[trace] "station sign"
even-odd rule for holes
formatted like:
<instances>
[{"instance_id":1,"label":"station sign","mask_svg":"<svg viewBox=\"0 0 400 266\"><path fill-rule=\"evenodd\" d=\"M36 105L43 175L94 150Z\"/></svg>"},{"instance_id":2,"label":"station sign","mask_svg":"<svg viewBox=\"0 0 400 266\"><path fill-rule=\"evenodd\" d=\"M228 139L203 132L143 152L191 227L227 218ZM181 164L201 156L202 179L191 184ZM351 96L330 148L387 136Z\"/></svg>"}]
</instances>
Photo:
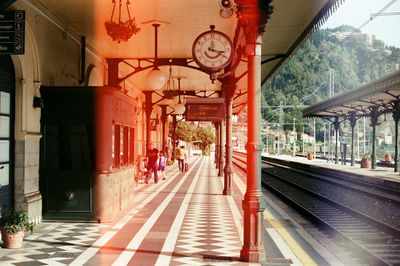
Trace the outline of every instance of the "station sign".
<instances>
[{"instance_id":1,"label":"station sign","mask_svg":"<svg viewBox=\"0 0 400 266\"><path fill-rule=\"evenodd\" d=\"M24 54L25 46L24 42L25 40L25 10L15 10L13 11L4 11L0 12L0 54Z\"/></svg>"},{"instance_id":2,"label":"station sign","mask_svg":"<svg viewBox=\"0 0 400 266\"><path fill-rule=\"evenodd\" d=\"M224 120L225 112L225 104L224 98L188 98L186 101L186 121L201 121L220 122Z\"/></svg>"}]
</instances>

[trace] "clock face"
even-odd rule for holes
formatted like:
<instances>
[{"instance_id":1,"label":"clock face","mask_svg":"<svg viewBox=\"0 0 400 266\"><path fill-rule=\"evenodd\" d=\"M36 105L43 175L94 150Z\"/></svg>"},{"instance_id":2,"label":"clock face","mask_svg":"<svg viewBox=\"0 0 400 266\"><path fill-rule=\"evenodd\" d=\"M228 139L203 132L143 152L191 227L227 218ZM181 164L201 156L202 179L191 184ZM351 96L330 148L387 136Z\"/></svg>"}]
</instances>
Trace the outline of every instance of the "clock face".
<instances>
[{"instance_id":1,"label":"clock face","mask_svg":"<svg viewBox=\"0 0 400 266\"><path fill-rule=\"evenodd\" d=\"M221 32L212 30L203 33L197 37L193 44L192 51L194 59L199 66L208 70L217 71L227 66L230 62L232 58L232 43L228 36Z\"/></svg>"}]
</instances>

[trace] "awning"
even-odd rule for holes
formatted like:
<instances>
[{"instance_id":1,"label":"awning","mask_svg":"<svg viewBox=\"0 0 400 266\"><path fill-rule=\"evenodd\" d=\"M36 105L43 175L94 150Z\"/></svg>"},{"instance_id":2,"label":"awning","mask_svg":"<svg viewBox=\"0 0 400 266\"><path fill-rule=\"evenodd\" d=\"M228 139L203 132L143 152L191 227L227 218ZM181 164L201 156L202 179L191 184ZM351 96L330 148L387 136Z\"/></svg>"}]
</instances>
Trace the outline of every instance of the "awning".
<instances>
[{"instance_id":1,"label":"awning","mask_svg":"<svg viewBox=\"0 0 400 266\"><path fill-rule=\"evenodd\" d=\"M354 113L357 116L368 116L371 112L371 110L375 108L378 113L383 113L390 112L393 108L395 102L399 102L400 98L400 70L398 72L385 76L377 80L350 91L345 92L321 102L318 103L302 110L303 117L316 117L327 118L349 116Z\"/></svg>"}]
</instances>

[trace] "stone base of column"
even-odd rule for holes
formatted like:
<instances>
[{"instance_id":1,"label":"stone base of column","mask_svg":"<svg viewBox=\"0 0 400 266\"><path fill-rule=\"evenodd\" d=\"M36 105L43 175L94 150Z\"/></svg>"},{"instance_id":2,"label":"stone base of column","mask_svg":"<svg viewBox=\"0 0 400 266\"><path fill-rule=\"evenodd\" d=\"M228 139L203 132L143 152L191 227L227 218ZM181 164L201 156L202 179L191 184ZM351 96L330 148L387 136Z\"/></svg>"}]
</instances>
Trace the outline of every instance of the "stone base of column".
<instances>
[{"instance_id":1,"label":"stone base of column","mask_svg":"<svg viewBox=\"0 0 400 266\"><path fill-rule=\"evenodd\" d=\"M221 177L223 176L224 170L223 165L223 161L221 160L219 161L218 170L219 168L218 176Z\"/></svg>"},{"instance_id":2,"label":"stone base of column","mask_svg":"<svg viewBox=\"0 0 400 266\"><path fill-rule=\"evenodd\" d=\"M247 196L245 194L245 198L242 202L242 206L244 210L244 243L242 249L240 253L240 260L253 263L261 263L266 260L264 247L263 242L264 235L263 216L263 212L265 208L266 203L264 198L258 194L262 193L253 192L253 195Z\"/></svg>"},{"instance_id":3,"label":"stone base of column","mask_svg":"<svg viewBox=\"0 0 400 266\"><path fill-rule=\"evenodd\" d=\"M225 181L225 185L223 191L223 195L231 195L231 191L230 180L232 180L232 174L226 174L225 172L225 178L224 176Z\"/></svg>"},{"instance_id":4,"label":"stone base of column","mask_svg":"<svg viewBox=\"0 0 400 266\"><path fill-rule=\"evenodd\" d=\"M41 223L42 219L42 197L39 191L38 191L28 194L24 195L16 196L18 198L15 202L15 209L19 210L23 210L27 213L30 220L37 224Z\"/></svg>"},{"instance_id":5,"label":"stone base of column","mask_svg":"<svg viewBox=\"0 0 400 266\"><path fill-rule=\"evenodd\" d=\"M261 250L257 249L252 250L248 249L242 249L240 253L240 261L242 261L252 263L261 263L265 261L266 259L264 250L263 249L261 253Z\"/></svg>"}]
</instances>

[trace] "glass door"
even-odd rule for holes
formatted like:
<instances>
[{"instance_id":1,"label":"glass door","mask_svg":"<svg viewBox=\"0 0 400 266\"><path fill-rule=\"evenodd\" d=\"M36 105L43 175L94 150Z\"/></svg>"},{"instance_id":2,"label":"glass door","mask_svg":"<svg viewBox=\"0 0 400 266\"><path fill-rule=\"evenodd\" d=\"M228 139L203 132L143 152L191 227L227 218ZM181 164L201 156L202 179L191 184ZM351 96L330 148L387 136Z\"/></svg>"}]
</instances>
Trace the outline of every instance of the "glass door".
<instances>
[{"instance_id":1,"label":"glass door","mask_svg":"<svg viewBox=\"0 0 400 266\"><path fill-rule=\"evenodd\" d=\"M14 79L12 62L10 56L0 55L0 211L2 212L13 207L13 167L14 127L14 110L13 106L14 92Z\"/></svg>"}]
</instances>

